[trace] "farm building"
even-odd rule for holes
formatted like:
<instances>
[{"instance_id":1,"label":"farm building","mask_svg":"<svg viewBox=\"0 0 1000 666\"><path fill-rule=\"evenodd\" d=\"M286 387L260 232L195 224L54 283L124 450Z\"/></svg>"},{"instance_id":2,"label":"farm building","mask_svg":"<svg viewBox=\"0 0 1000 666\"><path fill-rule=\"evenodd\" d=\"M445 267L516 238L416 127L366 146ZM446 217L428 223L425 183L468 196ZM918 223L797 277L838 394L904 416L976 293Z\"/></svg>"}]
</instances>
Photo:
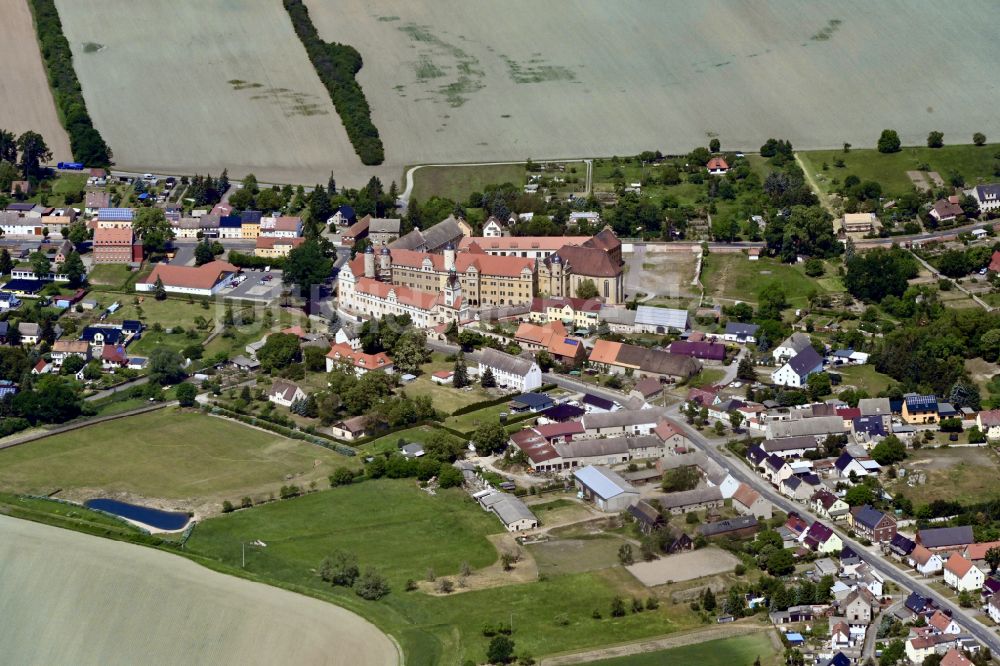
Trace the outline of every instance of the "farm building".
<instances>
[{"instance_id":1,"label":"farm building","mask_svg":"<svg viewBox=\"0 0 1000 666\"><path fill-rule=\"evenodd\" d=\"M751 536L759 530L759 524L757 518L752 515L745 515L740 517L703 524L698 527L698 533L707 538L723 537L730 538L739 538Z\"/></svg>"},{"instance_id":2,"label":"farm building","mask_svg":"<svg viewBox=\"0 0 1000 666\"><path fill-rule=\"evenodd\" d=\"M636 310L634 329L636 333L641 332L660 334L670 333L670 331L683 332L690 328L690 318L688 312L685 310L639 305Z\"/></svg>"},{"instance_id":3,"label":"farm building","mask_svg":"<svg viewBox=\"0 0 1000 666\"><path fill-rule=\"evenodd\" d=\"M676 381L686 380L701 371L701 363L693 358L617 342L597 340L588 360L591 365L603 368L612 373L623 374L631 369L637 378L649 377L670 379Z\"/></svg>"},{"instance_id":4,"label":"farm building","mask_svg":"<svg viewBox=\"0 0 1000 666\"><path fill-rule=\"evenodd\" d=\"M639 492L617 473L607 467L591 465L575 471L573 475L575 484L585 498L591 500L601 510L607 512L618 512L626 510L633 504L639 501Z\"/></svg>"},{"instance_id":5,"label":"farm building","mask_svg":"<svg viewBox=\"0 0 1000 666\"><path fill-rule=\"evenodd\" d=\"M484 509L493 513L499 518L509 532L518 532L538 527L538 520L526 505L517 497L507 493L494 492L479 498L479 503Z\"/></svg>"}]
</instances>

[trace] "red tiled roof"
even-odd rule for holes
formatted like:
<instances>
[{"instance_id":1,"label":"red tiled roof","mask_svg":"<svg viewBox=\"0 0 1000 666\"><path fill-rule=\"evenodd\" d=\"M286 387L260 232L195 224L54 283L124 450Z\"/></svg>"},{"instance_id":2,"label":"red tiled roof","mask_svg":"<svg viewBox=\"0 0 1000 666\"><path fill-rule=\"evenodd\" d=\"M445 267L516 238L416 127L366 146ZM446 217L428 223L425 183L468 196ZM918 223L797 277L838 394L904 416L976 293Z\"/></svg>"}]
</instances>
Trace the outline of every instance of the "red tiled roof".
<instances>
[{"instance_id":1,"label":"red tiled roof","mask_svg":"<svg viewBox=\"0 0 1000 666\"><path fill-rule=\"evenodd\" d=\"M511 439L515 445L523 451L529 458L534 465L560 456L552 444L533 429L527 428L511 435Z\"/></svg>"},{"instance_id":2,"label":"red tiled roof","mask_svg":"<svg viewBox=\"0 0 1000 666\"><path fill-rule=\"evenodd\" d=\"M668 419L664 418L655 427L654 432L663 442L675 435L684 435L683 431L675 423Z\"/></svg>"},{"instance_id":3,"label":"red tiled roof","mask_svg":"<svg viewBox=\"0 0 1000 666\"><path fill-rule=\"evenodd\" d=\"M94 247L109 245L130 245L133 241L133 231L130 227L122 228L95 228L93 242Z\"/></svg>"},{"instance_id":4,"label":"red tiled roof","mask_svg":"<svg viewBox=\"0 0 1000 666\"><path fill-rule=\"evenodd\" d=\"M586 236L557 236L523 237L508 236L510 237L466 237L459 240L458 250L466 250L474 243L480 247L484 252L492 251L510 251L547 250L554 251L566 245L581 245L591 238Z\"/></svg>"},{"instance_id":5,"label":"red tiled roof","mask_svg":"<svg viewBox=\"0 0 1000 666\"><path fill-rule=\"evenodd\" d=\"M259 236L256 240L255 247L258 249L272 249L277 245L291 245L297 247L304 243L306 239L302 237L296 237L292 238L284 237Z\"/></svg>"},{"instance_id":6,"label":"red tiled roof","mask_svg":"<svg viewBox=\"0 0 1000 666\"><path fill-rule=\"evenodd\" d=\"M386 353L382 352L375 354L368 354L361 351L354 350L349 346L343 343L339 343L332 346L326 357L336 360L345 360L354 366L368 370L382 369L392 366L392 360Z\"/></svg>"},{"instance_id":7,"label":"red tiled roof","mask_svg":"<svg viewBox=\"0 0 1000 666\"><path fill-rule=\"evenodd\" d=\"M985 559L987 550L995 547L1000 549L1000 541L992 541L990 542L977 543L968 545L964 554L969 560L981 560Z\"/></svg>"},{"instance_id":8,"label":"red tiled roof","mask_svg":"<svg viewBox=\"0 0 1000 666\"><path fill-rule=\"evenodd\" d=\"M371 278L363 277L357 279L355 291L373 296L380 299L388 299L391 292L399 303L423 310L431 310L438 302L441 296L440 292L429 292L403 286L387 284Z\"/></svg>"},{"instance_id":9,"label":"red tiled roof","mask_svg":"<svg viewBox=\"0 0 1000 666\"><path fill-rule=\"evenodd\" d=\"M597 340L589 357L590 362L594 363L611 364L615 362L623 343L603 340Z\"/></svg>"},{"instance_id":10,"label":"red tiled roof","mask_svg":"<svg viewBox=\"0 0 1000 666\"><path fill-rule=\"evenodd\" d=\"M203 289L210 289L218 283L226 273L234 273L239 270L236 266L222 261L213 261L198 267L193 267L164 264L157 264L153 271L142 283L147 284L154 284L159 277L165 286L170 286Z\"/></svg>"},{"instance_id":11,"label":"red tiled roof","mask_svg":"<svg viewBox=\"0 0 1000 666\"><path fill-rule=\"evenodd\" d=\"M741 483L733 495L733 499L739 502L744 506L748 508L761 497L759 493L745 483Z\"/></svg>"},{"instance_id":12,"label":"red tiled roof","mask_svg":"<svg viewBox=\"0 0 1000 666\"><path fill-rule=\"evenodd\" d=\"M971 569L974 566L972 562L956 552L950 557L945 564L945 570L952 573L960 578L964 577Z\"/></svg>"},{"instance_id":13,"label":"red tiled roof","mask_svg":"<svg viewBox=\"0 0 1000 666\"><path fill-rule=\"evenodd\" d=\"M711 170L720 169L728 169L729 166L725 159L721 157L712 157L707 164L707 169Z\"/></svg>"}]
</instances>

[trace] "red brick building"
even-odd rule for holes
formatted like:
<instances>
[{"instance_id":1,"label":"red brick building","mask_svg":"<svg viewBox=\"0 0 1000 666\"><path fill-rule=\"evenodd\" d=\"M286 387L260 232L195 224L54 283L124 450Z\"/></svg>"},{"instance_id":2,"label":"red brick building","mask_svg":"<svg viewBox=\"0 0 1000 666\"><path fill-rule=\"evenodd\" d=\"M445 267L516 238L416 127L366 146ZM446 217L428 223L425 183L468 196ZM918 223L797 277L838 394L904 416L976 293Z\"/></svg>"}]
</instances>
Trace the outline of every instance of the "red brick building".
<instances>
[{"instance_id":1,"label":"red brick building","mask_svg":"<svg viewBox=\"0 0 1000 666\"><path fill-rule=\"evenodd\" d=\"M95 264L127 264L133 261L133 250L134 240L132 228L99 228L94 231L93 252Z\"/></svg>"}]
</instances>

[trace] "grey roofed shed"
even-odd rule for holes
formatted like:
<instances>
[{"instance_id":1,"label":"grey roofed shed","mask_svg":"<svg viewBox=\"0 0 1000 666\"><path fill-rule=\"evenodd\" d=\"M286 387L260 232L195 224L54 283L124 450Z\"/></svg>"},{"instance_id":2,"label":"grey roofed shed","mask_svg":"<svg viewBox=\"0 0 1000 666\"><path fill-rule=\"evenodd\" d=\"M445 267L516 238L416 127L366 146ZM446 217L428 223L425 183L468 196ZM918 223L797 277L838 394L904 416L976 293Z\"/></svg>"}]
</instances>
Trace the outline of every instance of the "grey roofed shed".
<instances>
[{"instance_id":1,"label":"grey roofed shed","mask_svg":"<svg viewBox=\"0 0 1000 666\"><path fill-rule=\"evenodd\" d=\"M638 325L661 327L665 329L670 328L680 331L688 329L689 315L686 310L639 305L636 310L635 323Z\"/></svg>"}]
</instances>

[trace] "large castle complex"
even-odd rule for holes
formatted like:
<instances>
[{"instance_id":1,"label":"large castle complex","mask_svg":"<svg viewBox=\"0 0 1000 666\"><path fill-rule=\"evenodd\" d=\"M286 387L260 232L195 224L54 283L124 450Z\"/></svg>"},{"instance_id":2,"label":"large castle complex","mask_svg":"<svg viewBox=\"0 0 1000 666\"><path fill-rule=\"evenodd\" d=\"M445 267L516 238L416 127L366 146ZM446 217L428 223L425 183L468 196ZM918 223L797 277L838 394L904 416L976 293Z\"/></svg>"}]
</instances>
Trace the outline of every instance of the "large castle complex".
<instances>
[{"instance_id":1,"label":"large castle complex","mask_svg":"<svg viewBox=\"0 0 1000 666\"><path fill-rule=\"evenodd\" d=\"M343 267L337 279L340 309L362 316L380 317L386 314L410 314L417 326L432 327L442 323L469 319L474 308L530 304L535 296L575 296L583 280L591 280L604 303L615 305L624 301L621 243L610 229L606 229L578 244L565 244L543 258L518 255L516 250L501 253L485 238L463 238L458 251L453 243L448 243L440 253L395 248L391 245L369 248ZM520 238L529 247L534 239ZM543 241L549 244L555 239L547 238Z\"/></svg>"}]
</instances>

